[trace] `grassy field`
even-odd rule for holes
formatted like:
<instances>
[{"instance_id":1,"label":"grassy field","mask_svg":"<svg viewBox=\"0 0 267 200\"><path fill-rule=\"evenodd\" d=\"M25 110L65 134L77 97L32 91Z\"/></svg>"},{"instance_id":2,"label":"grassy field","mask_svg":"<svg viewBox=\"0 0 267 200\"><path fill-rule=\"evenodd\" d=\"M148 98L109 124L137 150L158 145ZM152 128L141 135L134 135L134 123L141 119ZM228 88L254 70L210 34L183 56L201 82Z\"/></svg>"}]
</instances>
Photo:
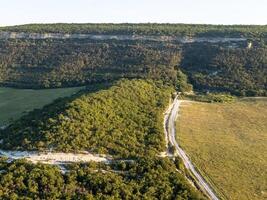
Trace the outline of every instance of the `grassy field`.
<instances>
[{"instance_id":1,"label":"grassy field","mask_svg":"<svg viewBox=\"0 0 267 200\"><path fill-rule=\"evenodd\" d=\"M7 123L11 120L17 119L25 113L36 108L40 108L46 104L50 103L57 98L62 97L68 96L78 91L82 88L80 87L67 88L53 89L34 90L26 89L19 89L0 87L0 127Z\"/></svg>"},{"instance_id":2,"label":"grassy field","mask_svg":"<svg viewBox=\"0 0 267 200\"><path fill-rule=\"evenodd\" d=\"M177 139L200 171L206 176L227 199L240 200L259 200L267 199L267 99L246 99L246 100L223 104L217 103L183 103L181 109L177 124Z\"/></svg>"}]
</instances>

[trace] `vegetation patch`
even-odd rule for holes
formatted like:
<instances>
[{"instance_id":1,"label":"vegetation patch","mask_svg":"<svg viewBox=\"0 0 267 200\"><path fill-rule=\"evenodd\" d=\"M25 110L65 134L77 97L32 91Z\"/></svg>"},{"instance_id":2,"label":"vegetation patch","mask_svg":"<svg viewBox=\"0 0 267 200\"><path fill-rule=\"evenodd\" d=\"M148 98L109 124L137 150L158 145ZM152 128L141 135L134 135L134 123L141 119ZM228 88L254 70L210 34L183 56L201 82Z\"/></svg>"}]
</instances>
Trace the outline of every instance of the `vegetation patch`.
<instances>
[{"instance_id":1,"label":"vegetation patch","mask_svg":"<svg viewBox=\"0 0 267 200\"><path fill-rule=\"evenodd\" d=\"M13 40L0 40L0 85L23 88L51 88L81 86L96 83L108 82L122 78L140 78L159 79L171 82L175 81L176 75L176 71L174 67L179 61L180 57L179 48L165 44L135 42L127 41L96 41L82 39L72 40L60 40L56 39L34 40L25 39Z\"/></svg>"},{"instance_id":2,"label":"vegetation patch","mask_svg":"<svg viewBox=\"0 0 267 200\"><path fill-rule=\"evenodd\" d=\"M166 158L139 158L136 162L130 163L122 162L108 166L103 164L92 163L72 165L67 173L62 174L58 168L54 166L39 164L34 165L21 160L10 162L6 162L5 158L0 158L0 198L4 199L77 199L85 200L86 199L171 199L198 200L204 199L192 186L188 184L184 177L176 171L176 167L173 162Z\"/></svg>"},{"instance_id":3,"label":"vegetation patch","mask_svg":"<svg viewBox=\"0 0 267 200\"><path fill-rule=\"evenodd\" d=\"M195 101L210 103L227 103L236 101L237 98L229 94L217 93L209 93L205 95L204 94L200 94L194 95L195 94L190 95L186 95L182 97L188 98Z\"/></svg>"},{"instance_id":4,"label":"vegetation patch","mask_svg":"<svg viewBox=\"0 0 267 200\"><path fill-rule=\"evenodd\" d=\"M15 122L4 130L0 131L0 137L3 141L0 148L19 150L47 150L62 151L66 152L84 150L97 153L119 156L124 158L145 155L154 155L161 151L165 151L165 142L162 123L163 119L163 113L169 102L173 88L165 86L159 82L136 80L122 80L107 90L103 90L94 93L86 92L79 97L69 100L65 99L46 106L42 109L31 112Z\"/></svg>"},{"instance_id":5,"label":"vegetation patch","mask_svg":"<svg viewBox=\"0 0 267 200\"><path fill-rule=\"evenodd\" d=\"M177 125L177 139L197 167L210 182L213 185L228 199L245 200L250 199L261 200L266 199L267 189L266 184L267 170L267 158L266 154L267 144L267 101L262 98L259 100L250 98L249 100L237 101L230 104L214 103L210 104L204 103L182 103L181 110Z\"/></svg>"},{"instance_id":6,"label":"vegetation patch","mask_svg":"<svg viewBox=\"0 0 267 200\"><path fill-rule=\"evenodd\" d=\"M255 40L256 47L249 49L245 47L232 48L226 45L218 44L213 45L209 44L194 43L186 46L184 46L180 65L189 78L195 89L200 91L221 92L229 92L232 94L239 96L266 96L267 60L267 47L263 44L258 44Z\"/></svg>"}]
</instances>

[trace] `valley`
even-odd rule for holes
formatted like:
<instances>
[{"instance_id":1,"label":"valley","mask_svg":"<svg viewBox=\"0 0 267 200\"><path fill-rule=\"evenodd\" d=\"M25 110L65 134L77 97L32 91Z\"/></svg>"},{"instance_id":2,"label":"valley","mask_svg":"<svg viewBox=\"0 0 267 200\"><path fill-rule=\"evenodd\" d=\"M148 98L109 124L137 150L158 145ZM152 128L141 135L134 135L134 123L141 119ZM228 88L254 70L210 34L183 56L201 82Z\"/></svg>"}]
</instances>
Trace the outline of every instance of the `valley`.
<instances>
[{"instance_id":1,"label":"valley","mask_svg":"<svg viewBox=\"0 0 267 200\"><path fill-rule=\"evenodd\" d=\"M267 88L267 26L256 26L236 25L230 26L191 24L122 24L33 24L0 28L0 199L134 199L165 199L202 200L206 199L219 200L262 200L266 198L267 140L266 136L267 106L266 102Z\"/></svg>"}]
</instances>

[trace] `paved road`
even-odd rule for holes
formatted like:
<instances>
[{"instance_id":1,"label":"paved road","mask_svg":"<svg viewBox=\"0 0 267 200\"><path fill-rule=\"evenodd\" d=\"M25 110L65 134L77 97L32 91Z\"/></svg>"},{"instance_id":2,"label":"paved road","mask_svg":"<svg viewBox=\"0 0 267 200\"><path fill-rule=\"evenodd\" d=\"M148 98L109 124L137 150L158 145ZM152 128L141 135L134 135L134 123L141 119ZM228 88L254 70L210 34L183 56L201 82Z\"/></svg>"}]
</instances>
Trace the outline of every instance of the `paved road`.
<instances>
[{"instance_id":1,"label":"paved road","mask_svg":"<svg viewBox=\"0 0 267 200\"><path fill-rule=\"evenodd\" d=\"M196 170L192 163L183 150L178 144L175 137L176 133L176 120L179 111L180 105L182 101L180 100L176 97L173 102L172 107L169 113L169 116L166 123L165 124L165 130L167 130L169 142L174 146L178 154L182 159L186 168L191 171L192 175L193 174L197 181L198 186L213 200L219 200L219 199L213 191L212 189L207 183L204 179Z\"/></svg>"}]
</instances>

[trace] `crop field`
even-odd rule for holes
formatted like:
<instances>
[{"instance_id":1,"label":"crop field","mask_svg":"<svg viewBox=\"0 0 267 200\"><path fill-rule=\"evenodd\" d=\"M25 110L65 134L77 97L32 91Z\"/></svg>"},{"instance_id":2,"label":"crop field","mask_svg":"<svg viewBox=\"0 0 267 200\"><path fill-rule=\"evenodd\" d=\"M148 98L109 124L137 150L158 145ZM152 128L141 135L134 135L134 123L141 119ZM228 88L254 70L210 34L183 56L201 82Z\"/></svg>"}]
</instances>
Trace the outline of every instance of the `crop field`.
<instances>
[{"instance_id":1,"label":"crop field","mask_svg":"<svg viewBox=\"0 0 267 200\"><path fill-rule=\"evenodd\" d=\"M231 103L212 103L186 102L182 103L179 117L177 123L177 138L182 147L187 153L193 162L204 176L219 192L219 196L229 199L236 200L260 200L267 199L267 102L266 98L248 98Z\"/></svg>"},{"instance_id":2,"label":"crop field","mask_svg":"<svg viewBox=\"0 0 267 200\"><path fill-rule=\"evenodd\" d=\"M30 111L36 108L40 108L58 98L68 96L75 93L81 89L80 87L53 89L32 90L30 89L19 89L0 87L0 127L6 124L11 120L17 119L21 116L26 112Z\"/></svg>"}]
</instances>

